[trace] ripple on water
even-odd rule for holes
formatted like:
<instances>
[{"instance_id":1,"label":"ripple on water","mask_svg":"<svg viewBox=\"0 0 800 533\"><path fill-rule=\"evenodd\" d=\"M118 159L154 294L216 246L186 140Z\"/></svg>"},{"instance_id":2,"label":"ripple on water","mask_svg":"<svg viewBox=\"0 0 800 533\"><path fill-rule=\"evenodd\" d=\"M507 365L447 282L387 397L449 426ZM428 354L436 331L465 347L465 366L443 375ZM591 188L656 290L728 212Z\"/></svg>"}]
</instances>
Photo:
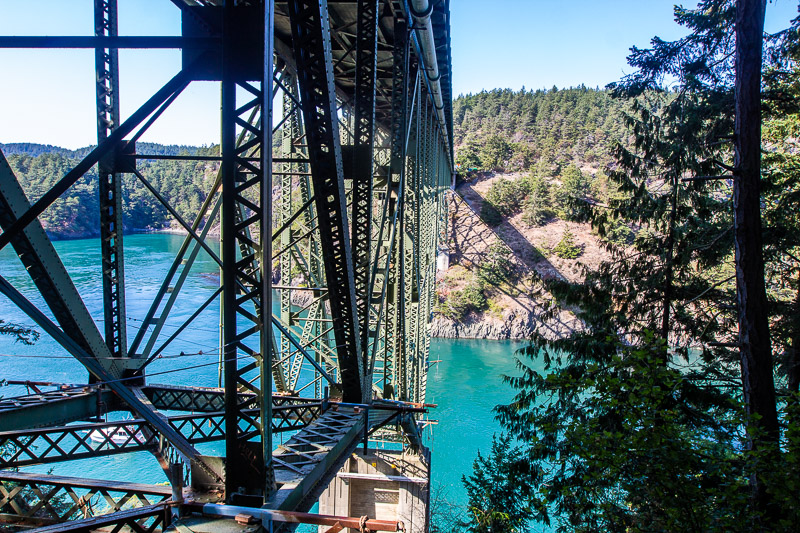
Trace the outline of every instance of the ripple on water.
<instances>
[{"instance_id":1,"label":"ripple on water","mask_svg":"<svg viewBox=\"0 0 800 533\"><path fill-rule=\"evenodd\" d=\"M508 341L433 339L431 346L431 360L441 360L429 372L427 402L439 404L430 414L430 418L439 420L428 440L432 447L433 481L445 487L448 497L455 503L466 504L466 494L461 483L461 474L469 474L478 449L488 452L492 435L500 430L492 412L493 406L510 401L514 392L501 381L501 374L515 374L514 353L524 343ZM135 335L160 282L184 238L178 235L142 234L127 236L125 250L129 336ZM147 452L46 466L36 470L47 471L53 468L57 474L154 483L163 481L164 477L155 460ZM102 317L102 297L99 270L99 241L95 239L56 242L56 246L93 315ZM7 379L55 380L70 383L85 383L86 372L79 363L70 358L49 360L0 357L0 377ZM183 302L165 328L167 334L172 333L181 319L189 316L218 286L217 264L207 257L195 266L181 296ZM200 317L189 341L176 341L167 351L172 354L214 350L217 346L219 307L213 303ZM13 251L8 248L0 252L0 272L40 306L42 301ZM151 378L154 383L217 386L217 368L213 364ZM0 353L60 356L67 355L53 340L43 336L35 347L24 347L0 336ZM217 356L208 354L177 359L161 360L153 365L152 373L185 366L213 362ZM32 322L3 297L0 301L0 319L28 324ZM17 388L8 387L0 390L0 394L8 396L24 393Z\"/></svg>"}]
</instances>

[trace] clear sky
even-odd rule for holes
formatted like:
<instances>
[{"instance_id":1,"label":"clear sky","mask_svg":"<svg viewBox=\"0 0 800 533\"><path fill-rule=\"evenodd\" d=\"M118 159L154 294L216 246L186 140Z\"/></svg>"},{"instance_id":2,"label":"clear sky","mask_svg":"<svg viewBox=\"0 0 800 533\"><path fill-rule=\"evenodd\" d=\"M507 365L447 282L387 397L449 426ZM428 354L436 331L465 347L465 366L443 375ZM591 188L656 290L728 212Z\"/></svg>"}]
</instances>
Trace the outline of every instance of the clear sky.
<instances>
[{"instance_id":1,"label":"clear sky","mask_svg":"<svg viewBox=\"0 0 800 533\"><path fill-rule=\"evenodd\" d=\"M654 35L670 41L684 34L673 20L673 0L451 0L453 67L453 91L455 95L495 88L544 88L583 85L601 87L630 71L625 60L631 45L645 47ZM0 85L0 142L38 142L76 148L96 142L94 111L94 63L92 50L0 50L0 63L3 73ZM93 31L92 0L0 0L0 35L91 35ZM217 142L219 135L219 84L193 82L142 140L199 145ZM127 51L120 52L121 74L121 104L123 120L181 68L178 51ZM168 0L120 0L120 35L178 35L180 26L179 10ZM767 10L767 31L785 28L797 13L798 0L770 0Z\"/></svg>"}]
</instances>

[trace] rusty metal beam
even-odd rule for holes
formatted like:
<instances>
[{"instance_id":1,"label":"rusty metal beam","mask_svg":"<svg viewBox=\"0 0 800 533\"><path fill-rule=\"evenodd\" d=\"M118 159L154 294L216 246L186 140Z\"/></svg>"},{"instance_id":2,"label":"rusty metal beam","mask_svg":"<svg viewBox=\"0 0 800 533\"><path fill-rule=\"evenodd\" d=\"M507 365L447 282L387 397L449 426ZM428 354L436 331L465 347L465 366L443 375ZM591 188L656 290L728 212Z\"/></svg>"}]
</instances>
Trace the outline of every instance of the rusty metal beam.
<instances>
[{"instance_id":1,"label":"rusty metal beam","mask_svg":"<svg viewBox=\"0 0 800 533\"><path fill-rule=\"evenodd\" d=\"M114 393L107 389L96 387L87 386L83 388L64 390L46 391L41 393L0 399L0 431L7 431L63 424L78 420L84 420L102 415L121 406Z\"/></svg>"}]
</instances>

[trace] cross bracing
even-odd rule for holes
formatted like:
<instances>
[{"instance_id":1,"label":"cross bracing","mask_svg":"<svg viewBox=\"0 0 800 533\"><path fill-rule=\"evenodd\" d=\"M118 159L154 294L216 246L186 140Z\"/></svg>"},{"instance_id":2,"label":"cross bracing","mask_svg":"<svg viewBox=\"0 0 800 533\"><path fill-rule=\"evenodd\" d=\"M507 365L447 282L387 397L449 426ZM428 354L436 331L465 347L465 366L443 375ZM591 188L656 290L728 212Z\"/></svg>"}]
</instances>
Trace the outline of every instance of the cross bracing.
<instances>
[{"instance_id":1,"label":"cross bracing","mask_svg":"<svg viewBox=\"0 0 800 533\"><path fill-rule=\"evenodd\" d=\"M197 490L216 490L222 504L263 505L286 511L304 511L364 434L393 432L405 446L421 447L416 420L424 410L438 246L447 219L442 195L453 179L450 96L449 2L370 0L305 2L299 1L170 0L182 15L180 37L119 36L116 0L95 0L95 35L83 37L0 37L3 48L90 48L95 50L98 146L37 201L30 203L5 159L0 156L0 247L13 246L50 311L46 312L2 277L0 291L88 369L88 384L42 388L34 394L1 400L0 440L14 450L0 464L11 467L146 450L154 454L174 489L188 481ZM179 215L136 162L149 156L136 150L140 137L195 81L215 81L221 85L222 134L217 155L203 157L217 169L201 208L190 219ZM146 314L130 317L126 309L121 178L132 173L187 233ZM103 316L92 318L38 219L42 212L95 165L100 177ZM219 381L187 388L149 384L148 369L180 339L189 337L212 304L220 306ZM183 68L131 116L120 116L118 50L122 48L180 48ZM220 286L177 327L171 322L192 267L199 257L211 258L220 268ZM120 515L119 524L141 523L156 530L171 518L157 500L141 499L142 512ZM217 439L225 441L224 461L200 454L194 444ZM125 422L105 422L102 417L111 411L130 411L134 418ZM274 449L272 434L300 430L284 447ZM51 485L76 495L63 476ZM126 321L131 318L141 327L129 338ZM105 436L104 442L89 443L88 434ZM21 522L33 516L17 505Z\"/></svg>"}]
</instances>

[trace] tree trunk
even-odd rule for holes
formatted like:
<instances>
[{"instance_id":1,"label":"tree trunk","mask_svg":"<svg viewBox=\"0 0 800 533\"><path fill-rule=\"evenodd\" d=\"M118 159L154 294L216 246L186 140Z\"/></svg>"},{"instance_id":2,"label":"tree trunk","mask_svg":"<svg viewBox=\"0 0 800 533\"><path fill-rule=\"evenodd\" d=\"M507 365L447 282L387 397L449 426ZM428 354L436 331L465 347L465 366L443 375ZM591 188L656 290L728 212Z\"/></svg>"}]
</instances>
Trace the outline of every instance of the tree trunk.
<instances>
[{"instance_id":1,"label":"tree trunk","mask_svg":"<svg viewBox=\"0 0 800 533\"><path fill-rule=\"evenodd\" d=\"M661 336L664 340L666 344L664 362L666 365L669 348L670 318L670 311L672 303L673 295L674 263L674 247L680 177L676 174L673 179L669 220L668 235L665 247L665 283L663 297L663 307L661 329Z\"/></svg>"},{"instance_id":2,"label":"tree trunk","mask_svg":"<svg viewBox=\"0 0 800 533\"><path fill-rule=\"evenodd\" d=\"M762 527L766 527L777 514L766 486L765 478L769 471L770 458L777 457L779 436L768 320L761 233L760 200L760 172L761 126L760 95L764 21L766 0L736 0L736 39L735 136L736 140L734 194L735 253L739 334L743 387L748 419L749 446L758 458L753 465L751 484L755 508L763 518Z\"/></svg>"},{"instance_id":3,"label":"tree trunk","mask_svg":"<svg viewBox=\"0 0 800 533\"><path fill-rule=\"evenodd\" d=\"M797 393L800 389L800 272L798 275L798 286L795 298L795 305L793 311L793 322L791 332L791 345L788 350L788 356L787 385L790 393Z\"/></svg>"}]
</instances>

